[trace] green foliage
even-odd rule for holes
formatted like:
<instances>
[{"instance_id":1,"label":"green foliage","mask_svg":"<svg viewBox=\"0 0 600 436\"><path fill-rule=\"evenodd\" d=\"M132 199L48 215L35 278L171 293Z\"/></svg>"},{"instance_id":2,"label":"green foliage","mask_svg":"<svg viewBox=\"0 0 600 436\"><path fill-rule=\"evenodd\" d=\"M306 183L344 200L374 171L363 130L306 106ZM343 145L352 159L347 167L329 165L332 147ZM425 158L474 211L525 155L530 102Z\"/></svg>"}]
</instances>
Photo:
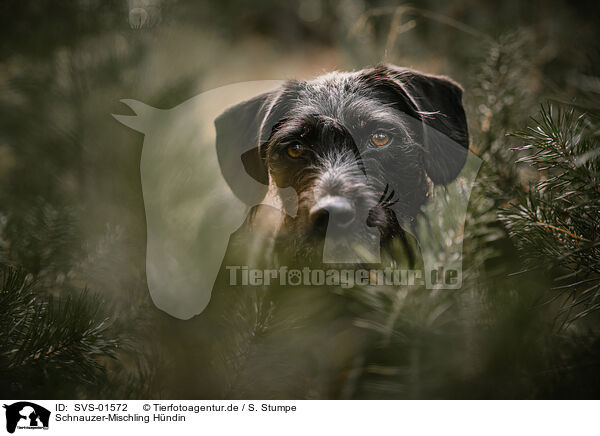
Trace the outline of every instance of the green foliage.
<instances>
[{"instance_id":1,"label":"green foliage","mask_svg":"<svg viewBox=\"0 0 600 436\"><path fill-rule=\"evenodd\" d=\"M569 321L600 309L600 200L600 141L597 121L585 114L578 114L574 108L557 108L549 105L541 108L540 116L533 126L516 134L521 141L517 149L524 155L518 162L533 167L541 176L537 182L531 186L529 192L509 208L503 210L500 216L514 242L521 250L529 268L545 267L557 281L556 293L568 295L566 306Z\"/></svg>"},{"instance_id":2,"label":"green foliage","mask_svg":"<svg viewBox=\"0 0 600 436\"><path fill-rule=\"evenodd\" d=\"M0 265L0 329L3 333L0 343L0 383L3 387L3 396L8 397L59 397L67 393L71 395L83 392L89 385L98 385L105 375L102 358L113 357L119 342L108 334L108 321L99 317L100 300L96 297L90 297L86 291L77 296L58 298L40 295L32 276L19 269Z\"/></svg>"},{"instance_id":3,"label":"green foliage","mask_svg":"<svg viewBox=\"0 0 600 436\"><path fill-rule=\"evenodd\" d=\"M66 274L70 266L78 256L78 242L81 238L78 232L79 227L74 211L68 207L57 207L39 198L24 211L16 211L8 216L2 230L3 237L10 242L10 246L5 247L9 261L22 266L28 271L39 277L50 277L54 280L59 273Z\"/></svg>"},{"instance_id":4,"label":"green foliage","mask_svg":"<svg viewBox=\"0 0 600 436\"><path fill-rule=\"evenodd\" d=\"M199 3L158 0L161 22L136 31L130 30L126 2L77 2L57 6L48 2L12 2L2 17L0 107L0 387L4 396L106 398L520 398L595 397L600 389L600 346L597 327L599 276L598 73L586 71L583 59L598 40L598 5L577 6L550 1L551 14L540 14L537 5L520 2L466 4L460 1L422 0L410 6L387 5L376 0L312 3L259 1L250 14L239 1ZM169 318L154 307L144 281L145 227L139 178L140 136L117 127L108 114L118 111L120 98L134 98L165 108L180 103L200 91L233 82L270 77L312 76L324 70L360 68L383 60L431 72L446 73L462 83L472 139L471 149L485 161L471 197L464 233L462 290L434 291L396 287L340 289L245 289L214 299L213 312L185 322ZM543 108L534 126L515 136L506 136L523 128L548 95L568 103ZM571 323L558 330L556 322L560 315ZM449 259L457 253L442 250L439 255ZM562 306L553 301L554 297L567 298Z\"/></svg>"},{"instance_id":5,"label":"green foliage","mask_svg":"<svg viewBox=\"0 0 600 436\"><path fill-rule=\"evenodd\" d=\"M522 127L522 120L527 118L534 107L535 94L530 91L535 84L537 74L532 61L532 38L528 32L522 30L503 35L498 39L486 44L479 56L479 61L469 88L467 110L470 116L470 130L473 137L472 145L473 151L485 162L481 174L485 188L481 193L493 199L496 206L512 198L520 192L521 176L514 164L518 156L511 144L511 138L507 137L512 131Z\"/></svg>"}]
</instances>

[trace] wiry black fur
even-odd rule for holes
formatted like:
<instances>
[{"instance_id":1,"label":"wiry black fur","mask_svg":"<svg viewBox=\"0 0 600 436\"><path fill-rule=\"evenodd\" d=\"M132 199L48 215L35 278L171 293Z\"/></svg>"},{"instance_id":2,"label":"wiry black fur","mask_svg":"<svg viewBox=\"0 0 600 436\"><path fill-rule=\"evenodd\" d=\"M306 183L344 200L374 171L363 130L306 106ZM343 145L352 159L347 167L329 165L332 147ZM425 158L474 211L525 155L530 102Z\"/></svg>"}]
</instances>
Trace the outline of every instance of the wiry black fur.
<instances>
[{"instance_id":1,"label":"wiry black fur","mask_svg":"<svg viewBox=\"0 0 600 436\"><path fill-rule=\"evenodd\" d=\"M464 164L468 147L468 135L465 114L461 104L462 89L449 79L390 66L379 66L374 68L348 73L331 73L310 81L292 81L275 90L229 109L216 120L218 154L225 178L229 181L236 177L227 173L227 159L236 158L236 147L257 145L241 156L247 172L263 184L272 179L279 188L293 187L299 197L297 217L287 216L279 236L280 251L287 251L302 259L318 259L321 252L324 233L316 231L309 219L309 211L324 195L337 196L349 199L356 209L356 221L378 229L383 248L396 239L406 244L406 236L402 228L413 225L427 199L430 183L446 184L454 179ZM369 142L370 135L378 131L384 131L392 136L392 142L386 147L374 147ZM257 194L245 192L246 187L236 185L235 181L229 183L237 195L250 204ZM291 159L285 151L293 144L302 144L306 150L300 158ZM351 234L358 242L374 234ZM283 197L284 205L292 200Z\"/></svg>"}]
</instances>

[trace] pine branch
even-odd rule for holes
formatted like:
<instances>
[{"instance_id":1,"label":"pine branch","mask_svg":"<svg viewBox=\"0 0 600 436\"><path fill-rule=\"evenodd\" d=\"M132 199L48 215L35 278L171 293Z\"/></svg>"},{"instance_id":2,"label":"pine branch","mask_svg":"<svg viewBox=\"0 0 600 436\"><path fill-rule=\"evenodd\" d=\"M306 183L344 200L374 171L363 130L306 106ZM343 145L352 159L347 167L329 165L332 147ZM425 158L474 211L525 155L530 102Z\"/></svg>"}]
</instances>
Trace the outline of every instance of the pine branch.
<instances>
[{"instance_id":1,"label":"pine branch","mask_svg":"<svg viewBox=\"0 0 600 436\"><path fill-rule=\"evenodd\" d=\"M597 300L600 295L600 192L600 139L597 121L584 113L579 113L572 107L555 107L548 105L541 108L539 119L535 120L534 126L515 134L522 142L516 149L525 154L516 162L528 165L537 171L540 176L538 181L530 187L529 192L510 207L503 210L500 216L514 242L521 250L529 268L543 267L551 271L558 285L554 290L568 296L563 310L570 322L600 309Z\"/></svg>"},{"instance_id":2,"label":"pine branch","mask_svg":"<svg viewBox=\"0 0 600 436\"><path fill-rule=\"evenodd\" d=\"M41 295L30 275L26 275L23 270L0 265L0 329L5 333L0 344L0 379L12 394L22 395L24 385L35 390L27 392L46 392L38 390L43 386L57 384L63 388L69 385L92 384L99 382L105 370L99 358L112 357L119 346L119 341L109 336L107 320L99 317L100 300L84 291L78 296L58 299Z\"/></svg>"}]
</instances>

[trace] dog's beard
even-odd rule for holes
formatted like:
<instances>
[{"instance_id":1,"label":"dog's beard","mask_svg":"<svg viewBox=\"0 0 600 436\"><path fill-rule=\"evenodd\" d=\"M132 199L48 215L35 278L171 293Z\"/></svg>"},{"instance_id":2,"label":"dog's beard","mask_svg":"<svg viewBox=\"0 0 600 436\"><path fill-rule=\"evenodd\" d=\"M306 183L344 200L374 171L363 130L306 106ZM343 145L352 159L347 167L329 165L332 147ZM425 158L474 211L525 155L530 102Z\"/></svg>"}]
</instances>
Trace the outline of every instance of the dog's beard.
<instances>
[{"instance_id":1,"label":"dog's beard","mask_svg":"<svg viewBox=\"0 0 600 436\"><path fill-rule=\"evenodd\" d=\"M286 216L278 234L276 248L280 264L320 265L350 267L354 264L359 265L382 263L383 257L394 258L394 254L383 253L399 241L406 248L406 232L402 229L412 226L425 198L420 195L420 167L408 160L402 160L402 166L396 169L387 168L377 159L367 156L357 161L354 153L347 150L340 152L331 152L324 156L313 166L306 167L295 176L294 184L297 195L297 212L295 217ZM328 214L325 225L316 226L310 215L314 207L329 196L351 202L355 216L350 225L337 226L335 216ZM395 174L398 180L389 183L389 174ZM286 204L285 195L280 191L282 203ZM415 258L414 253L404 257Z\"/></svg>"},{"instance_id":2,"label":"dog's beard","mask_svg":"<svg viewBox=\"0 0 600 436\"><path fill-rule=\"evenodd\" d=\"M405 233L400 223L410 223L411 219L407 214L399 214L380 201L384 190L380 187L368 186L359 200L353 199L357 204L357 216L353 225L342 229L330 228L331 221L325 226L316 228L309 222L309 209L315 200L309 202L301 195L296 217L286 216L280 229L276 242L276 250L280 264L290 264L306 266L326 266L330 268L349 268L379 263L379 259L374 261L373 247L381 251L381 262L388 264L393 255L385 250L392 247L394 241L406 239ZM352 262L337 260L350 258L357 259ZM413 258L415 254L410 254L408 258Z\"/></svg>"}]
</instances>

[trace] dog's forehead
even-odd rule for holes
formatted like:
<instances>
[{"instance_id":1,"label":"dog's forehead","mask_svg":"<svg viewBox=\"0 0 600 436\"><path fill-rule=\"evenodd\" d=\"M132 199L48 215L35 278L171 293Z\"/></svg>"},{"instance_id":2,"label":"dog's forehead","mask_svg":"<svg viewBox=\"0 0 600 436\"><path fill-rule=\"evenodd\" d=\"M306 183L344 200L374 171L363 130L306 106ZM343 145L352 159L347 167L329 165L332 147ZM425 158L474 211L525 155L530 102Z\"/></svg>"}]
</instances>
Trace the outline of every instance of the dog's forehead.
<instances>
[{"instance_id":1,"label":"dog's forehead","mask_svg":"<svg viewBox=\"0 0 600 436\"><path fill-rule=\"evenodd\" d=\"M403 114L379 98L360 78L360 72L332 72L319 77L313 80L302 82L296 82L294 104L294 112L299 115L304 114L314 114L323 115L335 119L341 123L349 125L372 119L377 120L401 120Z\"/></svg>"},{"instance_id":2,"label":"dog's forehead","mask_svg":"<svg viewBox=\"0 0 600 436\"><path fill-rule=\"evenodd\" d=\"M318 77L312 80L304 82L305 85L304 90L307 96L323 96L328 95L335 99L339 99L346 95L356 94L362 89L361 82L358 80L357 73L353 72L332 72Z\"/></svg>"},{"instance_id":3,"label":"dog's forehead","mask_svg":"<svg viewBox=\"0 0 600 436\"><path fill-rule=\"evenodd\" d=\"M350 73L334 72L319 77L313 80L301 82L297 90L296 107L301 108L305 111L310 111L338 119L342 121L349 109L356 107L359 100L366 100L368 95L364 87L357 78L356 73Z\"/></svg>"}]
</instances>

